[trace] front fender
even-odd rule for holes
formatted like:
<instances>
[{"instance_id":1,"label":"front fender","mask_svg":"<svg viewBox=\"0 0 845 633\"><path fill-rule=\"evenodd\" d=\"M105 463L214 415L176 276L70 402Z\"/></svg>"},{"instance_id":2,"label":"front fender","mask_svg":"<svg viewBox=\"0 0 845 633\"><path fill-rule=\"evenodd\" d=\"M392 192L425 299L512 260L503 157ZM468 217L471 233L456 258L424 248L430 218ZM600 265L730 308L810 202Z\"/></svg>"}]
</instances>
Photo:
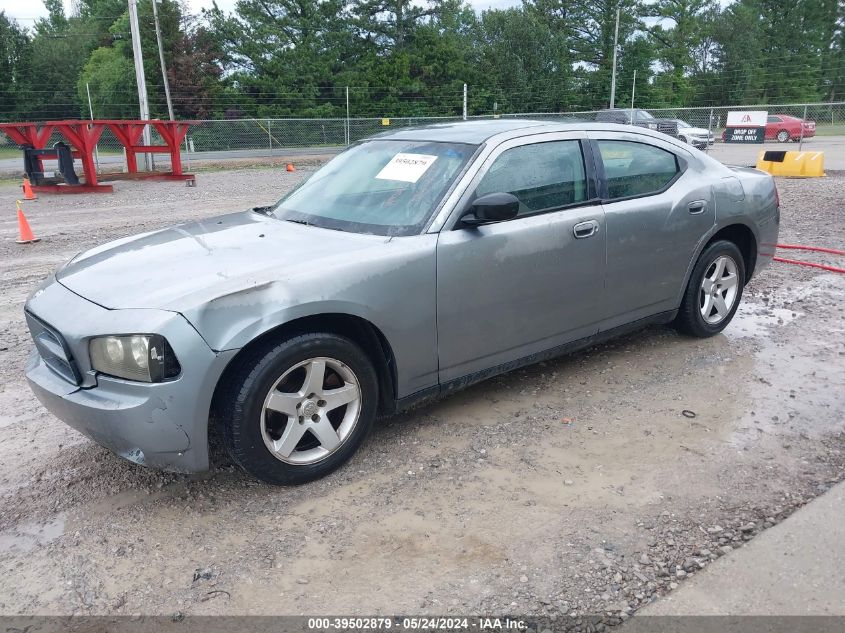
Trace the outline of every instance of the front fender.
<instances>
[{"instance_id":1,"label":"front fender","mask_svg":"<svg viewBox=\"0 0 845 633\"><path fill-rule=\"evenodd\" d=\"M435 250L436 234L393 239L390 249L377 258L349 261L346 266L314 271L306 276L269 281L224 293L181 312L214 351L239 349L266 333L291 321L305 317L332 314L350 315L368 321L384 335L392 349L397 365L397 396L402 397L432 386L437 383L436 288Z\"/></svg>"}]
</instances>

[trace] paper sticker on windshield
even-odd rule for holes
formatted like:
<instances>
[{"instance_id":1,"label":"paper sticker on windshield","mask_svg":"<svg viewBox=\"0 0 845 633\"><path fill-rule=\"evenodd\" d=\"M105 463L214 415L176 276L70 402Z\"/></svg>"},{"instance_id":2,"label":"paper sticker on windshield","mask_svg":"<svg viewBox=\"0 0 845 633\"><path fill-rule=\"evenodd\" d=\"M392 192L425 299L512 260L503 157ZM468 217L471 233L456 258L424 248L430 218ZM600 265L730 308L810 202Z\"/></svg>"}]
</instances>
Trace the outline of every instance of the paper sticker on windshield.
<instances>
[{"instance_id":1,"label":"paper sticker on windshield","mask_svg":"<svg viewBox=\"0 0 845 633\"><path fill-rule=\"evenodd\" d=\"M437 156L405 153L397 153L374 178L378 179L402 181L412 183L416 183L423 174L427 171L437 158Z\"/></svg>"}]
</instances>

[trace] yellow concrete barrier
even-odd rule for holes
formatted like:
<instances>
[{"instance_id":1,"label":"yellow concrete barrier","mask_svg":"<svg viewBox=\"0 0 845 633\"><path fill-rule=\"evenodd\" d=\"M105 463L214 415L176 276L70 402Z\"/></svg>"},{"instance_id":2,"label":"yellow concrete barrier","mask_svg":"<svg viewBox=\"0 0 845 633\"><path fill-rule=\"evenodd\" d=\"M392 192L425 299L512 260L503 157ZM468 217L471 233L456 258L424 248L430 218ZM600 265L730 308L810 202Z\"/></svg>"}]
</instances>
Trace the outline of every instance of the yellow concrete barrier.
<instances>
[{"instance_id":1,"label":"yellow concrete barrier","mask_svg":"<svg viewBox=\"0 0 845 633\"><path fill-rule=\"evenodd\" d=\"M824 177L824 152L820 151L761 151L757 158L756 168L768 172L774 176L797 177Z\"/></svg>"}]
</instances>

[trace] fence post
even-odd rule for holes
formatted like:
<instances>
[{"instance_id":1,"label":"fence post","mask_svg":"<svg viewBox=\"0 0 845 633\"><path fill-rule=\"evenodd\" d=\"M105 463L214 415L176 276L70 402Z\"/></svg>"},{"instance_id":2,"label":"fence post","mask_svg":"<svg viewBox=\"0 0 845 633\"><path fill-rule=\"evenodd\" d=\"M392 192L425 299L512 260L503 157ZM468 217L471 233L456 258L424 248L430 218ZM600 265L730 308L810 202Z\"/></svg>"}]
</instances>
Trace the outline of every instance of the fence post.
<instances>
[{"instance_id":1,"label":"fence post","mask_svg":"<svg viewBox=\"0 0 845 633\"><path fill-rule=\"evenodd\" d=\"M465 82L463 85L463 120L466 121L467 119L467 85Z\"/></svg>"},{"instance_id":2,"label":"fence post","mask_svg":"<svg viewBox=\"0 0 845 633\"><path fill-rule=\"evenodd\" d=\"M708 136L707 141L705 147L705 151L709 153L710 145L710 136L712 136L713 119L714 115L713 109L711 106L708 124ZM715 143L715 138L714 141Z\"/></svg>"},{"instance_id":3,"label":"fence post","mask_svg":"<svg viewBox=\"0 0 845 633\"><path fill-rule=\"evenodd\" d=\"M90 120L94 120L92 104L90 92L89 84L90 83L86 82L86 87L87 97L89 108ZM94 157L96 168L96 173L100 173L99 155L98 151L99 139L97 144L95 144L94 151Z\"/></svg>"},{"instance_id":4,"label":"fence post","mask_svg":"<svg viewBox=\"0 0 845 633\"><path fill-rule=\"evenodd\" d=\"M267 127L269 147L269 153L271 159L273 155L272 137L271 128L271 121L268 117L267 122Z\"/></svg>"},{"instance_id":5,"label":"fence post","mask_svg":"<svg viewBox=\"0 0 845 633\"><path fill-rule=\"evenodd\" d=\"M347 85L345 90L346 98L346 134L346 145L349 146L350 142L350 119L349 96L349 88Z\"/></svg>"},{"instance_id":6,"label":"fence post","mask_svg":"<svg viewBox=\"0 0 845 633\"><path fill-rule=\"evenodd\" d=\"M804 127L806 123L808 109L807 111L807 106L805 103L803 117L801 125L801 130L799 142L799 151L801 151L803 145Z\"/></svg>"}]
</instances>

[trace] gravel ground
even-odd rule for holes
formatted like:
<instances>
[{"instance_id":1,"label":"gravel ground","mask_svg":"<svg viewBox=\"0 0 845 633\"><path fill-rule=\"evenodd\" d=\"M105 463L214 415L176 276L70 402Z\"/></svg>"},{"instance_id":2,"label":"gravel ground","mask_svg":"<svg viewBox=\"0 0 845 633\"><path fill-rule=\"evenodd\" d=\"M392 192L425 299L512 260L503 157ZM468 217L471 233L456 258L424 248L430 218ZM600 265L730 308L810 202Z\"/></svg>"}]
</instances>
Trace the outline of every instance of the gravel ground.
<instances>
[{"instance_id":1,"label":"gravel ground","mask_svg":"<svg viewBox=\"0 0 845 633\"><path fill-rule=\"evenodd\" d=\"M175 183L118 183L115 195L45 196L25 208L40 244L15 245L14 201L19 189L0 186L0 288L0 614L392 614L518 613L550 616L598 614L615 624L784 518L845 476L845 408L845 276L775 263L751 282L734 323L721 335L705 341L682 338L666 327L652 328L582 352L493 379L444 400L384 421L349 465L320 482L293 488L272 488L247 478L221 457L215 470L203 476L164 475L123 461L61 424L40 406L24 384L23 369L30 344L20 309L28 293L50 270L75 253L103 241L181 221L269 203L307 172L257 169L202 174L194 190ZM844 178L780 181L783 241L845 249ZM831 256L811 259L842 266Z\"/></svg>"}]
</instances>

